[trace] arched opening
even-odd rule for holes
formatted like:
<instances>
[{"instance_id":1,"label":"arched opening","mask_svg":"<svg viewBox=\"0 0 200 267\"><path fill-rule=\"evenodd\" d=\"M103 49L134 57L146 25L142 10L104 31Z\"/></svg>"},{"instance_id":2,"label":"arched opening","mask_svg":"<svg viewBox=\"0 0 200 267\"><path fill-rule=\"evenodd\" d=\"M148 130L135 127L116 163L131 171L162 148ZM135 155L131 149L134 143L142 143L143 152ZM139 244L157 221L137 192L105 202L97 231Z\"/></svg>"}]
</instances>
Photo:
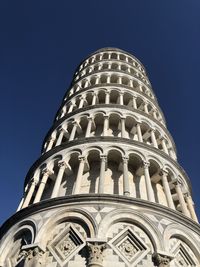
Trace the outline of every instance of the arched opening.
<instances>
[{"instance_id":1,"label":"arched opening","mask_svg":"<svg viewBox=\"0 0 200 267\"><path fill-rule=\"evenodd\" d=\"M129 155L128 168L129 173L128 174L129 180L130 196L138 198L141 198L141 192L140 190L144 191L145 187L145 182L137 172L138 169L142 166L142 162L141 158L137 155L133 153L130 153Z\"/></svg>"},{"instance_id":2,"label":"arched opening","mask_svg":"<svg viewBox=\"0 0 200 267\"><path fill-rule=\"evenodd\" d=\"M110 93L110 104L117 104L119 96L119 92L116 90L112 90Z\"/></svg>"},{"instance_id":3,"label":"arched opening","mask_svg":"<svg viewBox=\"0 0 200 267\"><path fill-rule=\"evenodd\" d=\"M119 151L115 150L110 150L108 154L107 163L107 169L105 175L105 182L104 191L105 193L114 194L123 195L123 182L122 165L122 161L121 154Z\"/></svg>"},{"instance_id":4,"label":"arched opening","mask_svg":"<svg viewBox=\"0 0 200 267\"><path fill-rule=\"evenodd\" d=\"M165 194L163 188L160 175L160 167L158 163L155 160L151 159L149 161L150 164L149 169L149 173L151 180L152 188L154 193L155 201L156 202L167 206L167 202Z\"/></svg>"},{"instance_id":5,"label":"arched opening","mask_svg":"<svg viewBox=\"0 0 200 267\"><path fill-rule=\"evenodd\" d=\"M102 90L98 92L98 98L99 104L105 104L105 96L106 94L104 90Z\"/></svg>"},{"instance_id":6,"label":"arched opening","mask_svg":"<svg viewBox=\"0 0 200 267\"><path fill-rule=\"evenodd\" d=\"M64 190L65 190L65 195L71 195L73 192L77 176L77 174L79 166L79 160L78 158L80 154L76 152L72 152L70 155L69 161L68 162L68 166L67 170L68 170L66 177L66 179L62 181Z\"/></svg>"},{"instance_id":7,"label":"arched opening","mask_svg":"<svg viewBox=\"0 0 200 267\"><path fill-rule=\"evenodd\" d=\"M86 96L86 106L88 106L92 105L93 93L92 92L88 92Z\"/></svg>"},{"instance_id":8,"label":"arched opening","mask_svg":"<svg viewBox=\"0 0 200 267\"><path fill-rule=\"evenodd\" d=\"M97 150L91 150L88 155L87 158L86 162L87 166L87 171L83 174L82 179L81 188L80 193L97 193L98 191L98 186L100 170L100 160L99 151Z\"/></svg>"},{"instance_id":9,"label":"arched opening","mask_svg":"<svg viewBox=\"0 0 200 267\"><path fill-rule=\"evenodd\" d=\"M25 228L16 233L14 237L13 236L12 244L9 244L10 248L11 247L6 258L5 265L6 266L24 267L25 260L23 256L20 256L20 253L22 246L28 245L32 243L32 234L30 230Z\"/></svg>"},{"instance_id":10,"label":"arched opening","mask_svg":"<svg viewBox=\"0 0 200 267\"><path fill-rule=\"evenodd\" d=\"M101 113L99 113L95 115L94 118L94 127L91 133L92 136L103 136L104 120L104 115Z\"/></svg>"},{"instance_id":11,"label":"arched opening","mask_svg":"<svg viewBox=\"0 0 200 267\"><path fill-rule=\"evenodd\" d=\"M117 114L111 114L109 117L109 125L108 129L109 128L107 132L108 136L121 136L120 121L120 116Z\"/></svg>"}]
</instances>

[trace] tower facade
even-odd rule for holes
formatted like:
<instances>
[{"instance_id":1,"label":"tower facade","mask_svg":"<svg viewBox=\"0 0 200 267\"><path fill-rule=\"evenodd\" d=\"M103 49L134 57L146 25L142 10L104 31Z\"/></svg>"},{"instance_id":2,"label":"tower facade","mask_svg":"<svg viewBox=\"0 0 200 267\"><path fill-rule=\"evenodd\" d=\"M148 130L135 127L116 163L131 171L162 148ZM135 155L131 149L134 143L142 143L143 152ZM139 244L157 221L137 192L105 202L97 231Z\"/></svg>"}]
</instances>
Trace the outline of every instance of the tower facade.
<instances>
[{"instance_id":1,"label":"tower facade","mask_svg":"<svg viewBox=\"0 0 200 267\"><path fill-rule=\"evenodd\" d=\"M24 194L16 213L2 225L1 231L0 266L5 267L33 267L37 266L58 267L62 266L73 267L109 267L113 265L117 267L169 266L180 267L200 266L200 230L191 195L191 186L189 178L177 161L175 144L167 129L164 116L159 106L146 73L145 69L139 60L127 52L114 48L107 48L96 51L79 65L75 73L71 84L56 115L53 125L44 139L41 156L31 167L25 179Z\"/></svg>"}]
</instances>

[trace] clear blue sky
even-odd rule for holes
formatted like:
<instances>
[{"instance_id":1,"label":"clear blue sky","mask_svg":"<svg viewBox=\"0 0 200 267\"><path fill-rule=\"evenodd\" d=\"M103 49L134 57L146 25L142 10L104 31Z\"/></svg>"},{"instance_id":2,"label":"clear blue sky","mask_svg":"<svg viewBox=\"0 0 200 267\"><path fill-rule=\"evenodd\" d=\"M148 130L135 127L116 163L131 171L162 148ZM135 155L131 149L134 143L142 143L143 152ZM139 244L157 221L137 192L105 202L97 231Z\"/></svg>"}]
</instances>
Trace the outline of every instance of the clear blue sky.
<instances>
[{"instance_id":1,"label":"clear blue sky","mask_svg":"<svg viewBox=\"0 0 200 267\"><path fill-rule=\"evenodd\" d=\"M69 84L77 64L90 53L102 47L111 46L117 47L128 51L140 59L146 67L155 92L167 120L168 127L173 136L177 146L179 161L188 174L192 182L194 198L199 217L200 215L200 196L199 192L200 184L200 164L199 160L200 146L199 136L200 132L199 109L200 88L199 84L200 70L200 0L171 0L166 1L156 0L116 0L54 1L48 0L36 1L9 1L1 0L0 5L0 96L1 122L0 141L1 145L0 154L1 167L0 172L1 183L0 190L0 223L13 214L20 200L23 190L23 181L29 168L40 155L41 145L44 137L51 125L55 114L58 109L65 91Z\"/></svg>"}]
</instances>

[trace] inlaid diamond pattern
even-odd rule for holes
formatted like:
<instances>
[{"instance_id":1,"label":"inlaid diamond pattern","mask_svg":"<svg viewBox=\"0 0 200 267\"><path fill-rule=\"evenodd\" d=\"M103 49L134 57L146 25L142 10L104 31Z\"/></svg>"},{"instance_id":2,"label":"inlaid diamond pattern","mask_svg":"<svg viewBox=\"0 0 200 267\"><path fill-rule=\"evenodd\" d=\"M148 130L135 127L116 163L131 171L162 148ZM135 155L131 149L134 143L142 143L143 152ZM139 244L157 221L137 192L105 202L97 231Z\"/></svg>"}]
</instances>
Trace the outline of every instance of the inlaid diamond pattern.
<instances>
[{"instance_id":1,"label":"inlaid diamond pattern","mask_svg":"<svg viewBox=\"0 0 200 267\"><path fill-rule=\"evenodd\" d=\"M194 254L190 248L183 242L175 238L172 238L170 241L171 252L175 255L173 262L177 267L195 267L199 266L198 260L196 258Z\"/></svg>"},{"instance_id":2,"label":"inlaid diamond pattern","mask_svg":"<svg viewBox=\"0 0 200 267\"><path fill-rule=\"evenodd\" d=\"M150 250L150 248L146 246L145 242L130 228L132 227L126 227L125 229L118 234L111 240L110 239L109 244L120 258L129 266L134 266L138 263L147 255Z\"/></svg>"},{"instance_id":3,"label":"inlaid diamond pattern","mask_svg":"<svg viewBox=\"0 0 200 267\"><path fill-rule=\"evenodd\" d=\"M72 224L70 224L65 228L49 243L48 248L51 253L61 266L65 265L70 259L82 249L85 244L84 238L82 236Z\"/></svg>"}]
</instances>

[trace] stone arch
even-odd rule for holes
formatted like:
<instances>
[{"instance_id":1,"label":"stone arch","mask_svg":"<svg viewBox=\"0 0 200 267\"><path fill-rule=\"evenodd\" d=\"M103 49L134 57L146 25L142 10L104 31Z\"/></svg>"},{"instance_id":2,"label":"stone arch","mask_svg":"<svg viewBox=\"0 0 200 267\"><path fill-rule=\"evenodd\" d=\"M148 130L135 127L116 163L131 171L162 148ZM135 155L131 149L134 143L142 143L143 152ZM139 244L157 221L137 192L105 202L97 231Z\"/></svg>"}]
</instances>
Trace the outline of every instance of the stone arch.
<instances>
[{"instance_id":1,"label":"stone arch","mask_svg":"<svg viewBox=\"0 0 200 267\"><path fill-rule=\"evenodd\" d=\"M105 233L109 232L109 228L113 225L118 222L129 222L134 224L141 228L147 235L151 241L153 246L154 251L161 250L163 250L163 242L161 234L153 223L144 215L134 210L128 209L117 209L113 211L112 211L104 217L102 221L100 222L98 232L98 237L101 238L105 238Z\"/></svg>"},{"instance_id":2,"label":"stone arch","mask_svg":"<svg viewBox=\"0 0 200 267\"><path fill-rule=\"evenodd\" d=\"M91 238L96 236L97 229L97 225L95 221L92 217L86 210L75 208L64 208L54 213L43 225L37 235L36 238L35 242L40 244L44 249L47 245L48 240L49 242L49 234L55 227L57 225L63 222L78 221L84 229L87 234L87 237Z\"/></svg>"},{"instance_id":3,"label":"stone arch","mask_svg":"<svg viewBox=\"0 0 200 267\"><path fill-rule=\"evenodd\" d=\"M199 262L200 264L200 252L198 248L199 241L192 235L191 234L190 230L180 224L177 224L173 223L169 225L168 225L165 230L163 234L164 245L166 250L170 252L169 249L169 242L172 237L176 238L182 241L188 245L195 255Z\"/></svg>"},{"instance_id":4,"label":"stone arch","mask_svg":"<svg viewBox=\"0 0 200 267\"><path fill-rule=\"evenodd\" d=\"M18 258L21 248L25 245L33 244L36 236L37 229L35 221L31 219L29 220L24 220L19 223L12 228L11 227L10 232L7 236L7 237L1 245L0 251L1 257L1 263L6 265L6 261L11 262L12 260L12 264L18 264L19 259Z\"/></svg>"}]
</instances>

